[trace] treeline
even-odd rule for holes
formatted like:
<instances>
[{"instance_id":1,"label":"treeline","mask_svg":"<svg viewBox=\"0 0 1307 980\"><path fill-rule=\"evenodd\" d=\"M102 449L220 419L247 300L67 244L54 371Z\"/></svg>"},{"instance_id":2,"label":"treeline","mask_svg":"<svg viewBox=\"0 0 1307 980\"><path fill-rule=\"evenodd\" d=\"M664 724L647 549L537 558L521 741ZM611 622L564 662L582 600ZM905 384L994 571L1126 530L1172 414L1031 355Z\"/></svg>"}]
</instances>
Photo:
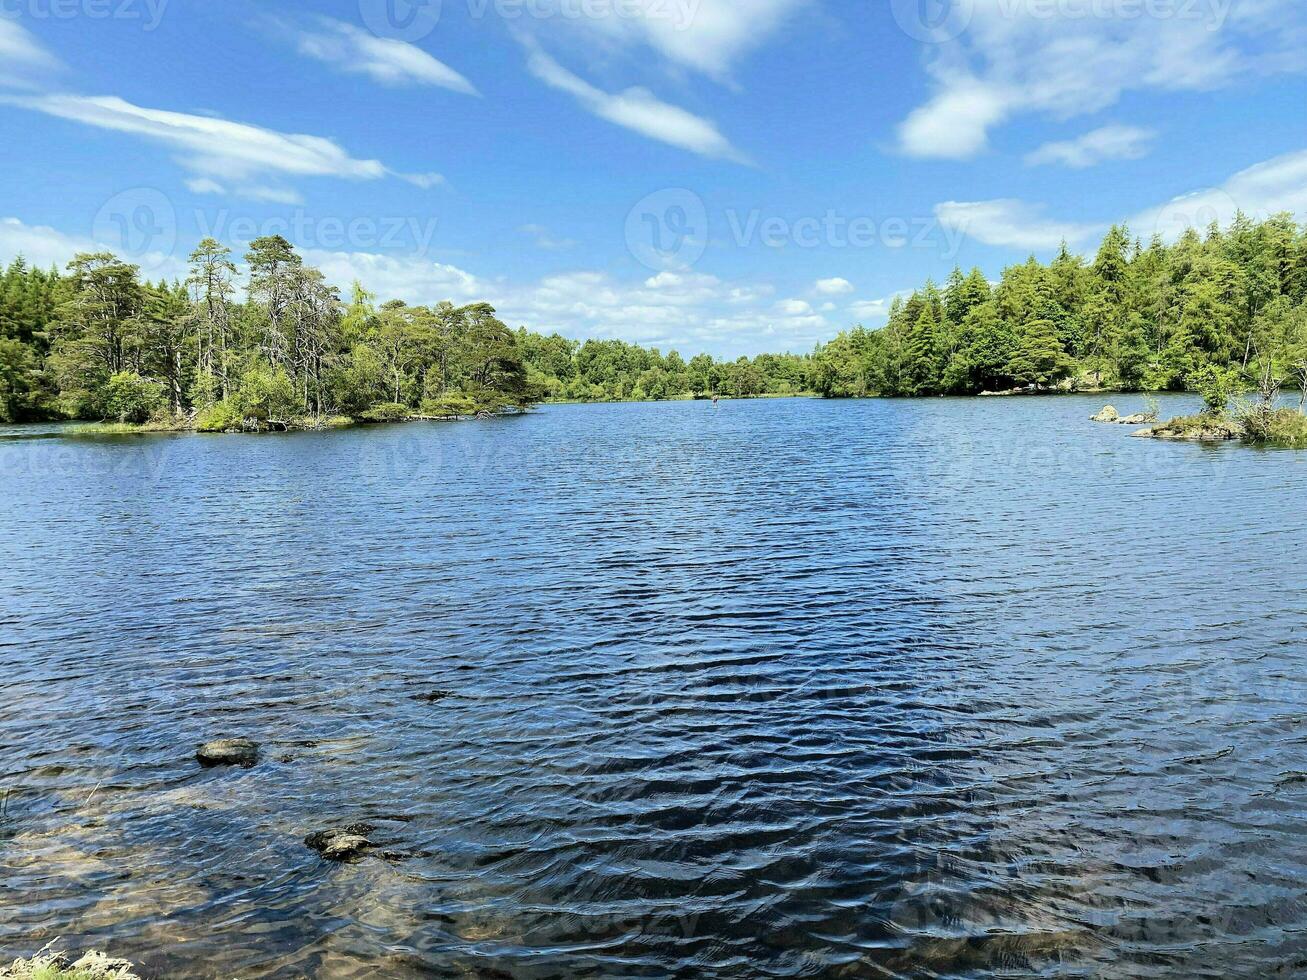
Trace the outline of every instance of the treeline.
<instances>
[{"instance_id":1,"label":"treeline","mask_svg":"<svg viewBox=\"0 0 1307 980\"><path fill-rule=\"evenodd\" d=\"M702 354L690 359L614 340L578 342L505 327L489 304L409 306L399 300L380 303L357 283L346 301L278 235L252 241L240 276L231 250L209 238L191 256L185 282L144 282L137 268L108 253L78 254L64 271L35 269L18 257L0 275L0 421L87 419L218 430L315 425L338 417L382 421L417 416L448 417L523 408L542 400L610 401L671 399L716 394L740 397L803 392L808 384L809 357L771 354L724 363Z\"/></svg>"},{"instance_id":2,"label":"treeline","mask_svg":"<svg viewBox=\"0 0 1307 980\"><path fill-rule=\"evenodd\" d=\"M1155 237L1146 246L1123 227L1112 227L1091 263L1064 248L1049 264L1034 260L1007 268L996 285L978 271L955 271L942 289L932 283L893 304L887 327L873 331L855 327L819 349L812 360L811 387L829 397L971 394L1022 388L1097 387L1152 391L1196 389L1222 374L1260 388L1268 370L1282 381L1298 376L1307 391L1307 231L1285 213L1259 223L1239 215L1227 230L1214 225L1203 236L1191 229L1172 246Z\"/></svg>"},{"instance_id":3,"label":"treeline","mask_svg":"<svg viewBox=\"0 0 1307 980\"><path fill-rule=\"evenodd\" d=\"M382 420L422 413L447 416L525 407L539 396L528 382L517 336L488 305L412 307L396 300L379 305L359 287L347 302L279 236L256 239L244 257L249 274L240 282L230 249L208 238L190 256L190 274L184 283L143 282L137 268L108 253L78 254L63 273L31 268L19 257L0 276L0 418L8 421L59 418L100 419L139 423L153 420L211 430L314 424L336 416Z\"/></svg>"},{"instance_id":4,"label":"treeline","mask_svg":"<svg viewBox=\"0 0 1307 980\"><path fill-rule=\"evenodd\" d=\"M1114 226L1091 262L1063 248L1050 263L1029 260L1006 270L995 285L978 270L955 270L942 289L931 283L892 305L887 326L877 330L853 328L808 355L772 354L721 362L703 353L688 359L616 340L576 341L507 328L489 304L409 306L397 300L380 304L358 284L346 301L278 235L252 241L240 276L230 250L209 238L193 252L185 282L143 282L137 268L107 253L77 255L64 271L40 270L17 258L0 275L0 421L68 418L174 422L207 430L316 423L334 417L382 420L420 415L444 417L521 408L542 400L605 401L817 393L828 397L913 396L1074 387L1153 391L1299 387L1307 394L1307 231L1286 214L1258 223L1241 216L1227 229L1191 230L1170 246L1157 237L1146 245Z\"/></svg>"},{"instance_id":5,"label":"treeline","mask_svg":"<svg viewBox=\"0 0 1307 980\"><path fill-rule=\"evenodd\" d=\"M742 398L770 395L790 395L809 392L810 357L790 354L765 354L733 361L719 361L703 353L686 360L675 350L665 353L616 340L588 340L582 343L556 335L544 336L520 330L519 340L532 385L548 399L585 402L662 400L717 395Z\"/></svg>"}]
</instances>

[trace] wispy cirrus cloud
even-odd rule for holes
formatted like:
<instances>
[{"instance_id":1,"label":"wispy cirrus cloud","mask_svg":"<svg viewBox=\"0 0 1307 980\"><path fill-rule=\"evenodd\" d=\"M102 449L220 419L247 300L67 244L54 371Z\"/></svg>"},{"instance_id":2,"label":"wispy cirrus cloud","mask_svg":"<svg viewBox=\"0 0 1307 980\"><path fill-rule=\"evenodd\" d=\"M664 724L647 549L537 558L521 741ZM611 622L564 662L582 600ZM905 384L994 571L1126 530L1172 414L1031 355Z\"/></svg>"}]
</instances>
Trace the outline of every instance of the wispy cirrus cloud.
<instances>
[{"instance_id":1,"label":"wispy cirrus cloud","mask_svg":"<svg viewBox=\"0 0 1307 980\"><path fill-rule=\"evenodd\" d=\"M0 85L22 88L35 87L33 76L53 73L62 67L62 63L52 55L24 28L14 20L0 16Z\"/></svg>"},{"instance_id":2,"label":"wispy cirrus cloud","mask_svg":"<svg viewBox=\"0 0 1307 980\"><path fill-rule=\"evenodd\" d=\"M1033 166L1059 164L1075 169L1086 169L1107 161L1140 159L1148 154L1156 134L1153 130L1133 126L1109 125L1092 131L1072 140L1051 142L1045 144L1026 156L1026 163Z\"/></svg>"},{"instance_id":3,"label":"wispy cirrus cloud","mask_svg":"<svg viewBox=\"0 0 1307 980\"><path fill-rule=\"evenodd\" d=\"M1194 92L1217 89L1247 75L1304 67L1300 44L1307 21L1298 0L1248 0L1242 3L1174 4L1161 13L1140 13L1137 5L1064 5L966 0L953 8L964 13L962 30L927 46L926 64L934 89L928 100L908 115L899 128L900 147L910 156L968 160L986 149L992 129L1018 116L1033 113L1063 120L1104 110L1132 91Z\"/></svg>"},{"instance_id":4,"label":"wispy cirrus cloud","mask_svg":"<svg viewBox=\"0 0 1307 980\"><path fill-rule=\"evenodd\" d=\"M282 29L293 34L300 53L326 63L343 72L366 75L381 84L391 86L434 86L469 95L479 95L478 91L467 78L414 44L396 39L380 37L344 22L325 17L317 17L312 29L294 30L283 25Z\"/></svg>"},{"instance_id":5,"label":"wispy cirrus cloud","mask_svg":"<svg viewBox=\"0 0 1307 980\"><path fill-rule=\"evenodd\" d=\"M975 202L947 201L936 206L935 215L942 225L959 231L973 239L990 245L1027 250L1049 250L1059 247L1063 242L1074 244L1085 241L1100 230L1100 225L1059 221L1046 217L1040 207L1013 198Z\"/></svg>"},{"instance_id":6,"label":"wispy cirrus cloud","mask_svg":"<svg viewBox=\"0 0 1307 980\"><path fill-rule=\"evenodd\" d=\"M584 32L589 43L597 40L606 48L643 48L654 51L678 67L728 82L732 69L743 56L765 43L798 11L812 0L751 0L746 4L735 0L627 0L619 4L595 4L591 16L563 16L563 0L537 0L541 19L565 22Z\"/></svg>"},{"instance_id":7,"label":"wispy cirrus cloud","mask_svg":"<svg viewBox=\"0 0 1307 980\"><path fill-rule=\"evenodd\" d=\"M86 96L67 94L2 96L0 102L100 129L129 134L172 149L179 164L193 175L192 188L211 193L225 192L230 184L238 194L267 200L288 199L293 192L283 186L265 184L266 178L328 177L352 180L377 180L391 175L422 186L431 186L440 179L432 174L404 174L393 171L377 160L356 158L330 139L309 135L283 133L267 128L215 117L142 107L113 96Z\"/></svg>"},{"instance_id":8,"label":"wispy cirrus cloud","mask_svg":"<svg viewBox=\"0 0 1307 980\"><path fill-rule=\"evenodd\" d=\"M518 35L527 52L528 69L535 77L550 87L572 96L587 110L598 117L649 138L707 157L748 164L748 158L734 147L712 122L658 99L646 89L634 87L615 94L602 91L566 69L549 55L530 36Z\"/></svg>"}]
</instances>

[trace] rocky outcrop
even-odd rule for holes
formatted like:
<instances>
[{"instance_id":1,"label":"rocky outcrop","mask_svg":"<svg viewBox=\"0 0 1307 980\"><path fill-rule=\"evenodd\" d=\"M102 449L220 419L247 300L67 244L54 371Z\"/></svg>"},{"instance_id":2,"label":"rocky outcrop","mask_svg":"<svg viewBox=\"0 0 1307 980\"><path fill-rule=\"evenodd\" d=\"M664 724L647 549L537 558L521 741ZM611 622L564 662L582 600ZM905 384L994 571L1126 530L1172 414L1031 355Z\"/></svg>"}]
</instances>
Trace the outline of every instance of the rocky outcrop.
<instances>
[{"instance_id":1,"label":"rocky outcrop","mask_svg":"<svg viewBox=\"0 0 1307 980\"><path fill-rule=\"evenodd\" d=\"M1243 426L1235 421L1209 415L1174 418L1167 423L1133 433L1135 437L1182 441L1207 442L1225 442L1243 438L1245 432Z\"/></svg>"},{"instance_id":2,"label":"rocky outcrop","mask_svg":"<svg viewBox=\"0 0 1307 980\"><path fill-rule=\"evenodd\" d=\"M1091 417L1091 421L1102 423L1117 423L1120 419L1119 413L1113 406L1107 405L1096 415Z\"/></svg>"},{"instance_id":3,"label":"rocky outcrop","mask_svg":"<svg viewBox=\"0 0 1307 980\"><path fill-rule=\"evenodd\" d=\"M369 838L374 829L372 825L364 823L356 823L343 828L316 832L308 835L304 841L307 846L328 860L345 861L363 854L372 849L374 845Z\"/></svg>"},{"instance_id":4,"label":"rocky outcrop","mask_svg":"<svg viewBox=\"0 0 1307 980\"><path fill-rule=\"evenodd\" d=\"M200 746L196 753L196 758L203 767L230 766L252 767L258 760L258 744L247 738L237 738L213 741Z\"/></svg>"}]
</instances>

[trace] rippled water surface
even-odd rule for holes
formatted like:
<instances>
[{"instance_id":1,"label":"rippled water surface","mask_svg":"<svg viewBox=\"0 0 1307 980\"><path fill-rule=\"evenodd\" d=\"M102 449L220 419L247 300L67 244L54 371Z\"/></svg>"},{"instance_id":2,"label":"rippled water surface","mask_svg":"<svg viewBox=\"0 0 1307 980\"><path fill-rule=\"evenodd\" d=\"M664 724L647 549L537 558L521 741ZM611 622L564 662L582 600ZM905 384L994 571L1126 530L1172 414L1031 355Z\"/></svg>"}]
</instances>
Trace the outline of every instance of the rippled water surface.
<instances>
[{"instance_id":1,"label":"rippled water surface","mask_svg":"<svg viewBox=\"0 0 1307 980\"><path fill-rule=\"evenodd\" d=\"M245 977L1295 976L1307 971L1307 529L1307 454L1152 443L1085 420L1103 400L1059 399L837 403L798 401L551 407L524 418L262 437L77 438L56 427L0 429L0 664L0 951L27 954L59 936L71 948L107 946L158 976ZM309 831L366 820L385 853L332 865L303 846ZM255 768L201 770L193 758L200 741L245 734L264 746Z\"/></svg>"}]
</instances>

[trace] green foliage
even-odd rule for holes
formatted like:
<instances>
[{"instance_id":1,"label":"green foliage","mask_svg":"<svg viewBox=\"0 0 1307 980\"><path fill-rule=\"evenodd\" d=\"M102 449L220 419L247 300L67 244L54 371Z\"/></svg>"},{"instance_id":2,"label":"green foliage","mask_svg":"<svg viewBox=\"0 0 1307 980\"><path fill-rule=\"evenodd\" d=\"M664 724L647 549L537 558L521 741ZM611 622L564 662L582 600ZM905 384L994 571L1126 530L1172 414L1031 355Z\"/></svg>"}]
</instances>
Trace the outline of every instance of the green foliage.
<instances>
[{"instance_id":1,"label":"green foliage","mask_svg":"<svg viewBox=\"0 0 1307 980\"><path fill-rule=\"evenodd\" d=\"M420 405L421 414L431 418L454 418L467 417L477 413L477 403L469 396L460 392L453 392L440 397L424 399Z\"/></svg>"},{"instance_id":2,"label":"green foliage","mask_svg":"<svg viewBox=\"0 0 1307 980\"><path fill-rule=\"evenodd\" d=\"M1244 427L1246 440L1255 444L1282 448L1307 449L1307 416L1296 410L1284 408L1264 411L1259 404L1239 412L1239 419Z\"/></svg>"},{"instance_id":3,"label":"green foliage","mask_svg":"<svg viewBox=\"0 0 1307 980\"><path fill-rule=\"evenodd\" d=\"M235 407L242 417L263 422L271 420L287 420L295 417L302 406L291 378L284 369L256 361L243 372L232 400Z\"/></svg>"},{"instance_id":4,"label":"green foliage","mask_svg":"<svg viewBox=\"0 0 1307 980\"><path fill-rule=\"evenodd\" d=\"M225 400L217 402L202 409L197 413L195 424L197 431L212 433L219 432L238 431L243 427L244 417L241 411L230 401Z\"/></svg>"},{"instance_id":5,"label":"green foliage","mask_svg":"<svg viewBox=\"0 0 1307 980\"><path fill-rule=\"evenodd\" d=\"M1202 397L1207 413L1219 417L1225 414L1230 399L1234 391L1234 381L1231 371L1209 364L1188 375L1186 381L1190 388Z\"/></svg>"},{"instance_id":6,"label":"green foliage","mask_svg":"<svg viewBox=\"0 0 1307 980\"><path fill-rule=\"evenodd\" d=\"M892 305L886 326L874 332L851 331L818 348L811 359L812 387L825 396L967 394L1024 387L1114 386L1129 390L1181 390L1194 383L1212 389L1213 369L1243 375L1263 394L1289 383L1300 389L1307 406L1307 234L1286 214L1258 224L1240 216L1227 233L1183 235L1173 246L1155 238L1146 248L1119 225L1108 232L1091 265L1065 248L1047 265L1033 259L1007 268L992 290L978 270L966 275L955 269L942 292L931 284Z\"/></svg>"},{"instance_id":7,"label":"green foliage","mask_svg":"<svg viewBox=\"0 0 1307 980\"><path fill-rule=\"evenodd\" d=\"M164 392L161 384L132 372L119 372L110 377L98 395L102 418L123 423L142 423L148 421L164 405Z\"/></svg>"},{"instance_id":8,"label":"green foliage","mask_svg":"<svg viewBox=\"0 0 1307 980\"><path fill-rule=\"evenodd\" d=\"M373 423L389 423L405 421L411 417L413 413L407 405L395 403L379 403L362 412L358 417L362 421Z\"/></svg>"}]
</instances>

